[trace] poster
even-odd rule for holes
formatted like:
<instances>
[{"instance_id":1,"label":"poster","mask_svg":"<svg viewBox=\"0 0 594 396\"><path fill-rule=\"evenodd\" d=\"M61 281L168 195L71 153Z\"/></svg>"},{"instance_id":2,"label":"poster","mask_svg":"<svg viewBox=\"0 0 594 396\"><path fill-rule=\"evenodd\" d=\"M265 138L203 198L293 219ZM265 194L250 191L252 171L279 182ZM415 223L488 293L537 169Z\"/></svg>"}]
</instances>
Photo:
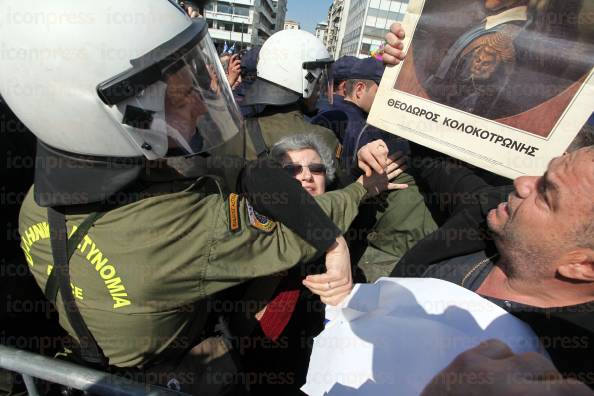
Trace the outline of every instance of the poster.
<instances>
[{"instance_id":1,"label":"poster","mask_svg":"<svg viewBox=\"0 0 594 396\"><path fill-rule=\"evenodd\" d=\"M541 175L552 158L562 154L594 112L594 2L585 0L411 0L403 25L407 35L404 44L407 57L401 65L387 68L368 120L372 125L509 178L525 175Z\"/></svg>"}]
</instances>

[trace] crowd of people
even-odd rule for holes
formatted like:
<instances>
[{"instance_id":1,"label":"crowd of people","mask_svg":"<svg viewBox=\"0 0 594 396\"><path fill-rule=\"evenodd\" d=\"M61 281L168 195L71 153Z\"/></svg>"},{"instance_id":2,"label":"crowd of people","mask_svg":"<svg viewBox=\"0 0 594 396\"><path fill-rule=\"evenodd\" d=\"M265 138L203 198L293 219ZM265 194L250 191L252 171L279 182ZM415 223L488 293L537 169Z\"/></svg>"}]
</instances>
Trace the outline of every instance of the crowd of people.
<instances>
[{"instance_id":1,"label":"crowd of people","mask_svg":"<svg viewBox=\"0 0 594 396\"><path fill-rule=\"evenodd\" d=\"M55 6L98 17L88 24L64 23L47 31L34 24L10 24L0 28L2 41L29 50L40 47L87 48L87 56L47 65L10 59L0 65L0 92L12 115L26 126L19 134L36 137L35 183L20 203L19 227L21 252L10 257L28 267L45 298L55 306L69 360L193 394L297 394L305 381L313 340L324 328L324 305L341 305L356 283L372 283L383 276L445 279L473 291L528 324L541 341L548 355L517 355L496 339L463 353L428 384L422 395L523 394L592 395L594 380L594 117L586 124L566 154L553 160L544 175L521 177L512 182L366 124L384 69L404 60L402 26L394 24L387 35L382 59L343 57L334 62L324 45L310 33L292 30L275 33L263 45L238 54L217 54L206 33L206 21L192 8L184 11L166 0L143 1L144 21L159 19L168 23L106 26L103 12L139 12L137 2L108 0L99 5L37 2L39 12L55 12ZM60 87L61 94L50 97L21 95L11 87L29 82L33 75L40 87ZM99 48L118 48L126 57L106 60ZM487 373L488 382L472 380Z\"/></svg>"}]
</instances>

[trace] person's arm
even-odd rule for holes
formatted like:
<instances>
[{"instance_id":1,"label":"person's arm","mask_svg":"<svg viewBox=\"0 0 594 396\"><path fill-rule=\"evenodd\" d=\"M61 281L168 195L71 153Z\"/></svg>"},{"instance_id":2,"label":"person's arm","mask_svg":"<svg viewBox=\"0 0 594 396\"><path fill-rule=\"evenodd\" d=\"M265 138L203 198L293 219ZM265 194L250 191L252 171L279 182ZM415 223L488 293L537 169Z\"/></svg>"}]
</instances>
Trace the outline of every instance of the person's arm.
<instances>
[{"instance_id":1,"label":"person's arm","mask_svg":"<svg viewBox=\"0 0 594 396\"><path fill-rule=\"evenodd\" d=\"M483 343L476 347L459 355L451 364L435 376L423 391L422 396L497 396L501 395L512 396L538 396L542 395L563 396L593 396L594 392L585 385L575 380L564 379L559 372L550 361L541 355L534 353L530 353L519 355L514 354L506 344L496 340L492 340Z\"/></svg>"},{"instance_id":2,"label":"person's arm","mask_svg":"<svg viewBox=\"0 0 594 396\"><path fill-rule=\"evenodd\" d=\"M246 196L250 204L259 212L283 224L312 245L320 252L327 251L335 242L342 232L336 225L347 221L350 225L349 213L354 217L358 211L355 209L365 194L362 188L355 194L345 193L343 203L337 199L323 199L326 211L301 187L300 183L283 170L281 166L270 158L264 158L257 161L251 161L244 169L239 182L238 190Z\"/></svg>"},{"instance_id":3,"label":"person's arm","mask_svg":"<svg viewBox=\"0 0 594 396\"><path fill-rule=\"evenodd\" d=\"M303 189L298 181L284 171L280 165L270 158L266 158L250 162L245 168L240 178L239 192L244 193L251 205L259 212L282 223L321 251L325 251L335 243L336 238L347 230L358 213L358 208L364 197L376 195L386 190L403 189L408 185L390 182L403 172L405 159L400 157L383 159L381 149L377 151L374 145L362 150L367 156L359 160L362 165L373 161L374 172L369 164L369 174L359 177L358 181L342 189L327 193L314 199ZM383 171L378 174L377 169Z\"/></svg>"},{"instance_id":4,"label":"person's arm","mask_svg":"<svg viewBox=\"0 0 594 396\"><path fill-rule=\"evenodd\" d=\"M216 194L208 198L208 211L213 219L209 224L201 224L212 236L212 243L208 249L202 250L206 260L202 276L205 295L210 295L248 280L278 273L289 269L302 262L310 262L325 253L331 262L327 269L335 284L348 284L350 277L350 258L344 255L340 243L341 237L337 237L326 250L321 251L283 224L258 214L246 199L232 196L223 202ZM191 218L203 217L198 213L194 213ZM330 271L338 266L343 271ZM338 263L332 260L338 256Z\"/></svg>"}]
</instances>

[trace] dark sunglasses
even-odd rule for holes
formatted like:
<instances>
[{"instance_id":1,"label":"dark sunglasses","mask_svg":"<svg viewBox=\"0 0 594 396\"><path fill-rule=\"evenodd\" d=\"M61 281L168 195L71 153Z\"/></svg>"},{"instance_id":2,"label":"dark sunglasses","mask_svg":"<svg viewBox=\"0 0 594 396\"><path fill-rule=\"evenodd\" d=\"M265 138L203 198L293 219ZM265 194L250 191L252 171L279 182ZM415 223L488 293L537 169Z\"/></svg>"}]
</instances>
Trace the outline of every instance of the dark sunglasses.
<instances>
[{"instance_id":1,"label":"dark sunglasses","mask_svg":"<svg viewBox=\"0 0 594 396\"><path fill-rule=\"evenodd\" d=\"M308 165L294 164L287 164L282 167L292 176L296 176L302 173L304 167L308 168L311 173L318 175L326 174L326 166L322 164L317 163L313 163Z\"/></svg>"}]
</instances>

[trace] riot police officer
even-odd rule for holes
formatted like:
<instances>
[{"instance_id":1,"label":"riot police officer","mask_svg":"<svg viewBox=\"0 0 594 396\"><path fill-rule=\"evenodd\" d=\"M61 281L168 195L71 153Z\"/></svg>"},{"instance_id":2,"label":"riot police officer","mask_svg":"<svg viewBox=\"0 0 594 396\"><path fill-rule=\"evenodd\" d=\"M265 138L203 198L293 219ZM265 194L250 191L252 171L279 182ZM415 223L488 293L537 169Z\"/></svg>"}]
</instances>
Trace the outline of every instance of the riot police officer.
<instances>
[{"instance_id":1,"label":"riot police officer","mask_svg":"<svg viewBox=\"0 0 594 396\"><path fill-rule=\"evenodd\" d=\"M217 366L214 362L229 361L224 343L205 334L211 295L253 278L278 272L326 252L327 273L310 277L309 281L329 286L322 299L329 302L343 294L351 279L347 247L340 235L356 215L358 205L367 191L359 183L317 199L317 204L299 215L300 187L293 183L295 195L272 195L257 202L275 212L289 207L304 226L298 234L258 212L242 195L213 193L226 188L233 192L241 176L252 182L252 197L258 194L258 172L235 165L246 147L237 138L242 122L203 19L191 20L183 10L164 0L133 1L71 2L65 0L51 3L36 1L10 8L14 15L33 8L41 20L30 19L1 25L0 37L9 48L19 47L29 54L48 54L42 63L19 57L7 58L0 66L0 88L8 104L39 140L34 184L21 209L19 226L25 258L39 286L56 305L62 326L71 335L74 354L99 367L131 368L156 375L154 382L194 392L223 393L233 381L212 380L204 365L223 372L233 372L229 365ZM213 156L214 148L232 156ZM274 169L258 166L257 171L274 173ZM54 23L56 13L64 16L60 23ZM318 216L323 211L333 217Z\"/></svg>"}]
</instances>

